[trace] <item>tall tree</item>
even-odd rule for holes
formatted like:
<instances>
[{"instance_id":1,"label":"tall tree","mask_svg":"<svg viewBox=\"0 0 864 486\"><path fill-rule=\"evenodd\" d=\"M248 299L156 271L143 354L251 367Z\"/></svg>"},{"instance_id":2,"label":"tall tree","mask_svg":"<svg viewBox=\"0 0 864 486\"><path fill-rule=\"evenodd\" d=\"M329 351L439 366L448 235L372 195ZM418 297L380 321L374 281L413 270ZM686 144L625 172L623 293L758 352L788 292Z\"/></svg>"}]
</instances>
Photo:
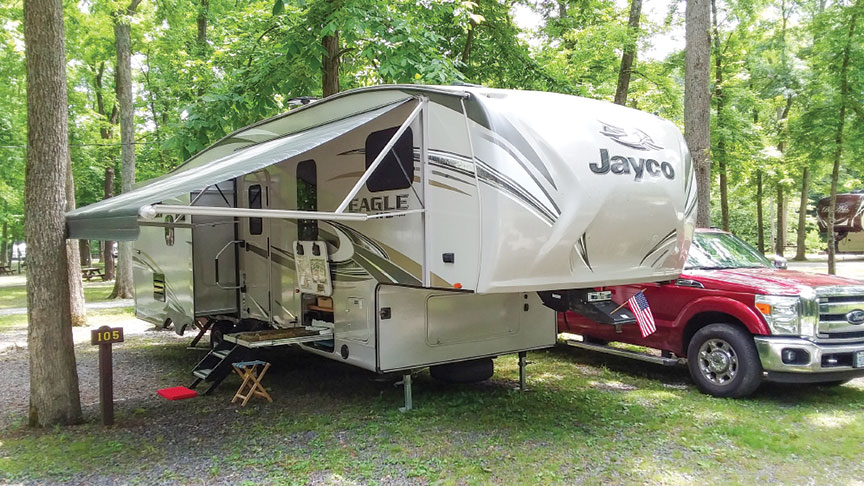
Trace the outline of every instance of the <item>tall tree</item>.
<instances>
[{"instance_id":1,"label":"tall tree","mask_svg":"<svg viewBox=\"0 0 864 486\"><path fill-rule=\"evenodd\" d=\"M29 423L34 426L77 423L82 419L71 325L64 212L66 205L65 185L68 156L67 95L62 0L25 0L24 17L27 82L28 139L25 204L25 226L29 264L27 284L30 384Z\"/></svg>"},{"instance_id":2,"label":"tall tree","mask_svg":"<svg viewBox=\"0 0 864 486\"><path fill-rule=\"evenodd\" d=\"M321 25L320 29L322 33L321 44L323 49L321 62L322 68L322 93L324 98L340 92L339 73L343 52L340 48L340 34L338 24L335 19L341 6L341 0L324 0L320 5L320 9L313 9L315 14L321 15Z\"/></svg>"},{"instance_id":3,"label":"tall tree","mask_svg":"<svg viewBox=\"0 0 864 486\"><path fill-rule=\"evenodd\" d=\"M620 105L626 105L632 67L635 58L639 28L639 23L641 14L642 0L631 0L630 12L628 26L632 37L625 46L622 56L614 102Z\"/></svg>"},{"instance_id":4,"label":"tall tree","mask_svg":"<svg viewBox=\"0 0 864 486\"><path fill-rule=\"evenodd\" d=\"M762 173L761 169L756 169L757 189L756 193L757 221L757 247L760 253L765 253L764 238L763 198L763 188Z\"/></svg>"},{"instance_id":5,"label":"tall tree","mask_svg":"<svg viewBox=\"0 0 864 486\"><path fill-rule=\"evenodd\" d=\"M808 204L808 199L810 184L810 172L809 168L806 164L802 169L801 194L799 209L799 215L796 244L796 254L793 260L800 261L806 261L806 220Z\"/></svg>"},{"instance_id":6,"label":"tall tree","mask_svg":"<svg viewBox=\"0 0 864 486\"><path fill-rule=\"evenodd\" d=\"M103 246L102 260L104 263L104 275L103 280L108 281L115 279L115 263L113 253L115 242L111 241L104 241ZM105 168L104 189L104 198L107 199L113 197L114 185L114 168L109 166Z\"/></svg>"},{"instance_id":7,"label":"tall tree","mask_svg":"<svg viewBox=\"0 0 864 486\"><path fill-rule=\"evenodd\" d=\"M698 227L710 227L710 189L711 185L710 154L710 50L711 45L709 0L688 0L685 14L686 20L685 35L686 39L684 117L685 138L691 153L696 172L697 184L697 219L696 223Z\"/></svg>"},{"instance_id":8,"label":"tall tree","mask_svg":"<svg viewBox=\"0 0 864 486\"><path fill-rule=\"evenodd\" d=\"M80 252L79 244L74 240L67 240L68 277L70 293L70 312L71 322L73 326L86 326L86 311L82 278ZM76 208L75 189L71 159L67 159L66 170L66 210L70 211Z\"/></svg>"},{"instance_id":9,"label":"tall tree","mask_svg":"<svg viewBox=\"0 0 864 486\"><path fill-rule=\"evenodd\" d=\"M134 107L132 93L131 58L131 24L130 19L134 15L141 0L132 0L127 8L115 14L114 19L115 46L117 58L117 62L115 78L116 90L120 116L121 146L121 189L124 193L132 190L135 182L135 152L134 137L135 133L134 114ZM115 285L110 298L133 298L132 265L132 244L128 242L120 242L118 256Z\"/></svg>"},{"instance_id":10,"label":"tall tree","mask_svg":"<svg viewBox=\"0 0 864 486\"><path fill-rule=\"evenodd\" d=\"M711 0L715 73L715 77L713 97L715 102L717 125L722 127L723 121L724 94L723 89L723 51L721 47L721 39L718 24L717 0ZM716 161L719 174L719 181L721 212L721 225L724 230L729 231L728 180L726 162L726 141L722 130L717 131L717 149L714 157Z\"/></svg>"},{"instance_id":11,"label":"tall tree","mask_svg":"<svg viewBox=\"0 0 864 486\"><path fill-rule=\"evenodd\" d=\"M834 230L837 192L840 164L843 155L844 141L844 129L846 121L846 114L850 91L849 82L849 68L851 56L851 51L858 19L860 0L856 1L850 8L851 12L848 28L848 33L842 53L842 61L839 76L839 110L837 116L837 126L834 140L835 144L832 169L829 212L827 224L828 246L828 274L836 274L835 252L836 248Z\"/></svg>"}]
</instances>

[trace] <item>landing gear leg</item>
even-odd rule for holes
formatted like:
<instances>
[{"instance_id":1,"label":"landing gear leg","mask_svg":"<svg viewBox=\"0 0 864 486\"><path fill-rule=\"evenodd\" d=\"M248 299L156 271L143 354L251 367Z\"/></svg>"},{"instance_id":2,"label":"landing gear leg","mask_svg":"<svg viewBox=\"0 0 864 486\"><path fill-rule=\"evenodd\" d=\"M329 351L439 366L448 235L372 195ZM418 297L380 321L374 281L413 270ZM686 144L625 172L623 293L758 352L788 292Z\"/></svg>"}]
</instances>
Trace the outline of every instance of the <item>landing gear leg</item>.
<instances>
[{"instance_id":1,"label":"landing gear leg","mask_svg":"<svg viewBox=\"0 0 864 486\"><path fill-rule=\"evenodd\" d=\"M396 383L397 386L402 384L404 393L404 406L399 409L401 412L405 412L413 410L412 393L412 377L410 371L403 375L402 381Z\"/></svg>"},{"instance_id":2,"label":"landing gear leg","mask_svg":"<svg viewBox=\"0 0 864 486\"><path fill-rule=\"evenodd\" d=\"M526 387L525 383L526 379L526 369L528 362L526 358L527 353L524 351L518 353L519 379L519 390L523 392L526 391Z\"/></svg>"}]
</instances>

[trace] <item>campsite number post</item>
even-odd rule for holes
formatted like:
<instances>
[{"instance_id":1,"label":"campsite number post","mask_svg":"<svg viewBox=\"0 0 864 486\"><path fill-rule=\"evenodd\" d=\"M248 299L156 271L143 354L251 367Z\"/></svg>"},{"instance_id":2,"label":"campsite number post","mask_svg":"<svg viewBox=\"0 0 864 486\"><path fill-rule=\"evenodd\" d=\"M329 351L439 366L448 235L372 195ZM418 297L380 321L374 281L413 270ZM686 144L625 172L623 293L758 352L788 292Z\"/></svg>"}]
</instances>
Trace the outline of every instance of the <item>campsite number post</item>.
<instances>
[{"instance_id":1,"label":"campsite number post","mask_svg":"<svg viewBox=\"0 0 864 486\"><path fill-rule=\"evenodd\" d=\"M124 341L123 328L111 328L107 326L103 326L99 328L91 331L91 344L99 346L100 401L100 405L103 425L113 425L114 421L113 396L113 378L112 343L119 343Z\"/></svg>"}]
</instances>

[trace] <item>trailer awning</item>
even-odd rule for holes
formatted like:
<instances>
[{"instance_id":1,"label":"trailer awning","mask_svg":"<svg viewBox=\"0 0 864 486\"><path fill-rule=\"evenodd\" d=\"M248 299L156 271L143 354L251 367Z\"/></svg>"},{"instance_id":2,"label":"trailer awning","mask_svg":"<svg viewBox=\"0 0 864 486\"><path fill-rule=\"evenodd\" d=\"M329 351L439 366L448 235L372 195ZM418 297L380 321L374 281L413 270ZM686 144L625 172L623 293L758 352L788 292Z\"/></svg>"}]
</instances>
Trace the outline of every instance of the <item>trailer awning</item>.
<instances>
[{"instance_id":1,"label":"trailer awning","mask_svg":"<svg viewBox=\"0 0 864 486\"><path fill-rule=\"evenodd\" d=\"M300 132L291 134L245 148L241 150L190 170L180 170L170 173L134 190L103 201L74 210L66 214L67 238L120 241L137 239L139 234L138 217L141 208L197 191L202 190L208 186L236 178L262 169L313 149L372 121L409 101L402 100L373 110L357 114Z\"/></svg>"}]
</instances>

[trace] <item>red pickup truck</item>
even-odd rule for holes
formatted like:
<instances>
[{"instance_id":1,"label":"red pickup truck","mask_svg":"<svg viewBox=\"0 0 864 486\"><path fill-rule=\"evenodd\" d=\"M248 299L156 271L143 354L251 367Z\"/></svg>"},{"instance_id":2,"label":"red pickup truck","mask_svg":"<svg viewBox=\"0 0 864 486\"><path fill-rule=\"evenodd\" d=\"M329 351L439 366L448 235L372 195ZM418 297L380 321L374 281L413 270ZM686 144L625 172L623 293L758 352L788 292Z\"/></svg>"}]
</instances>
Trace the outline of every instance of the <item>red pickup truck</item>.
<instances>
[{"instance_id":1,"label":"red pickup truck","mask_svg":"<svg viewBox=\"0 0 864 486\"><path fill-rule=\"evenodd\" d=\"M777 268L754 248L730 233L713 230L697 230L682 275L676 281L606 287L615 302L622 303L641 290L648 300L657 328L656 332L643 339L636 324L614 326L595 322L570 311L558 314L559 332L582 335L583 341L568 340L574 346L671 365L686 361L692 378L702 392L721 397L742 397L754 392L762 381L837 385L864 375L864 282L833 276L811 274ZM660 356L609 346L614 341L661 350Z\"/></svg>"}]
</instances>

